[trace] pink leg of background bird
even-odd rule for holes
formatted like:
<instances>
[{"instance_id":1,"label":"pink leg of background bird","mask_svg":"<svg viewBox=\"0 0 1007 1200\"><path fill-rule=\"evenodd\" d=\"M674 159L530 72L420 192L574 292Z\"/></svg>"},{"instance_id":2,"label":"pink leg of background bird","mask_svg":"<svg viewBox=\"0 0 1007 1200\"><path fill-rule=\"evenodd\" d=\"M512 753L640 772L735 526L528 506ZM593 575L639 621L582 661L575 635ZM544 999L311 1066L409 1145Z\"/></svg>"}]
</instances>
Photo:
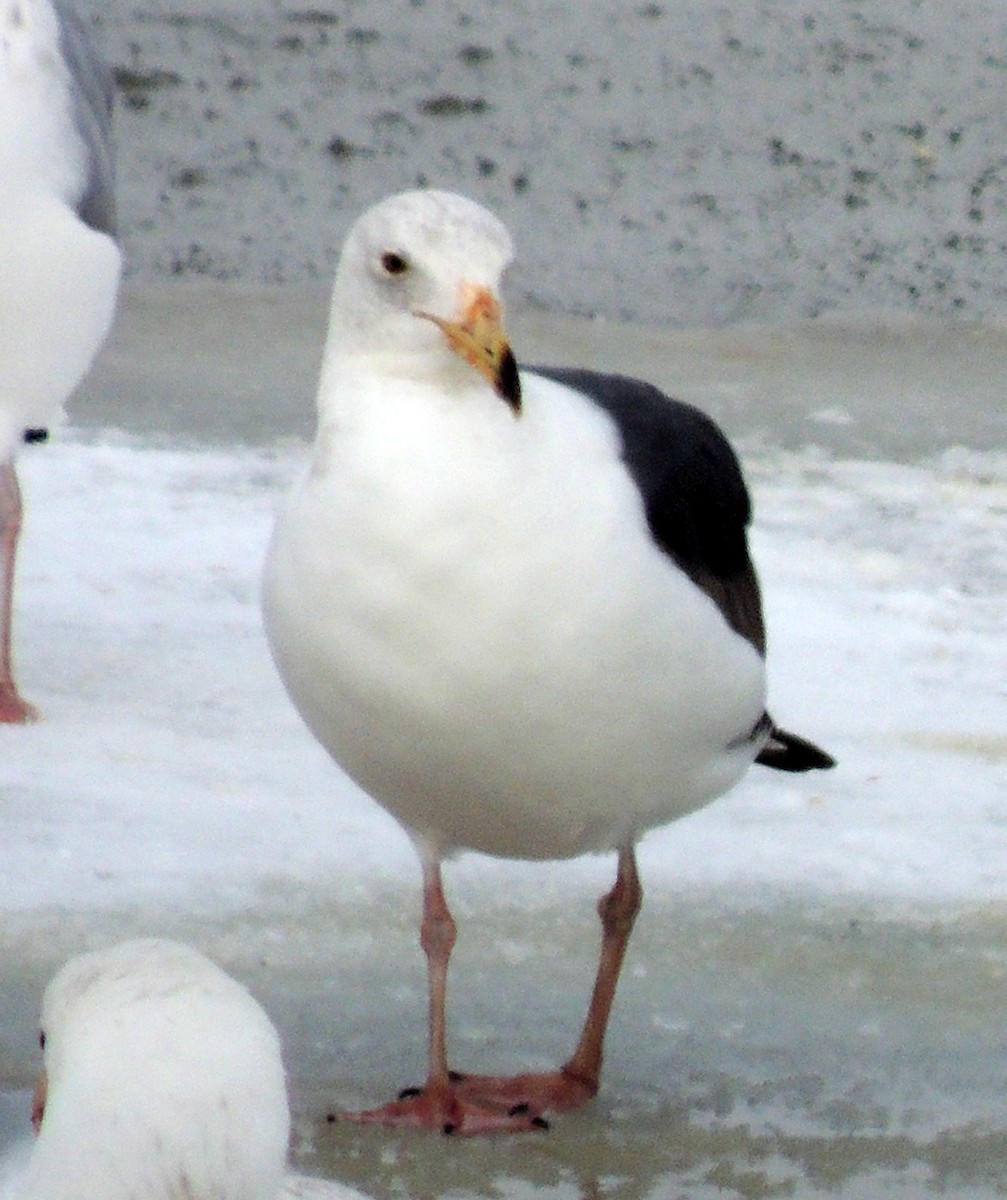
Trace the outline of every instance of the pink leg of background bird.
<instances>
[{"instance_id":1,"label":"pink leg of background bird","mask_svg":"<svg viewBox=\"0 0 1007 1200\"><path fill-rule=\"evenodd\" d=\"M21 723L36 720L38 712L19 695L13 676L11 645L14 569L16 552L22 517L21 493L12 459L0 464L0 723Z\"/></svg>"}]
</instances>

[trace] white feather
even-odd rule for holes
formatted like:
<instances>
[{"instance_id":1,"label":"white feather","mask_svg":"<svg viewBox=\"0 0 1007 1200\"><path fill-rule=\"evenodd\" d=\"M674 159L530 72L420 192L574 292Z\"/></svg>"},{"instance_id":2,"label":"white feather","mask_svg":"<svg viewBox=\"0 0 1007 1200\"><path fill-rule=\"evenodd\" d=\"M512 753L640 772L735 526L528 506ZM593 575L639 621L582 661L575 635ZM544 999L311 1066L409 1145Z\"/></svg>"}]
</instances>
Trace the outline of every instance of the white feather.
<instances>
[{"instance_id":1,"label":"white feather","mask_svg":"<svg viewBox=\"0 0 1007 1200\"><path fill-rule=\"evenodd\" d=\"M267 1015L246 989L198 952L172 941L133 940L71 960L56 976L45 991L41 1015L48 1094L39 1136L19 1180L8 1183L5 1200L229 1200L275 1200L300 1184L284 1173L290 1121L279 1039ZM311 1184L320 1199L351 1200L360 1194L326 1180Z\"/></svg>"}]
</instances>

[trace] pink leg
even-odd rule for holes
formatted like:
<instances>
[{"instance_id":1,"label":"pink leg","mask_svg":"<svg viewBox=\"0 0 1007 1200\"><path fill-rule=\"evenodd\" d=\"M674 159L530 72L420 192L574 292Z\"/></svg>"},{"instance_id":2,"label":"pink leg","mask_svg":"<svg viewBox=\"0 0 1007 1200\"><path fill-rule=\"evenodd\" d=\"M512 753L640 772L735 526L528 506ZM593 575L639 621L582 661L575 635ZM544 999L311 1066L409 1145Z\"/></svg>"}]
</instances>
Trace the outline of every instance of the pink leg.
<instances>
[{"instance_id":1,"label":"pink leg","mask_svg":"<svg viewBox=\"0 0 1007 1200\"><path fill-rule=\"evenodd\" d=\"M464 1100L457 1094L456 1077L448 1069L446 1053L446 987L449 958L456 939L456 926L443 894L439 857L432 852L423 852L423 913L420 939L428 964L429 1019L429 1056L427 1081L421 1089L408 1088L394 1101L377 1109L342 1114L340 1119L357 1123L415 1127L456 1135L524 1131L543 1127L545 1123L526 1111L511 1114L509 1105L483 1105Z\"/></svg>"},{"instance_id":2,"label":"pink leg","mask_svg":"<svg viewBox=\"0 0 1007 1200\"><path fill-rule=\"evenodd\" d=\"M577 1046L568 1061L555 1072L521 1074L512 1077L464 1076L458 1089L459 1094L488 1103L506 1103L530 1112L563 1111L581 1106L597 1094L602 1070L605 1036L623 962L631 933L642 903L642 890L632 846L620 850L617 878L612 890L601 898L598 905L603 935L599 965L588 1011Z\"/></svg>"},{"instance_id":3,"label":"pink leg","mask_svg":"<svg viewBox=\"0 0 1007 1200\"><path fill-rule=\"evenodd\" d=\"M430 1058L427 1082L421 1090L408 1089L399 1099L381 1108L343 1116L345 1120L386 1125L407 1125L457 1134L523 1131L547 1127L540 1114L546 1111L562 1111L583 1105L597 1093L602 1068L604 1039L626 948L643 897L632 847L620 850L617 880L611 892L598 902L603 931L601 956L590 1005L578 1044L569 1060L556 1071L507 1077L461 1075L448 1071L445 1044L445 1002L447 965L457 932L443 894L438 860L424 860L424 909L421 942L427 955L430 1003Z\"/></svg>"},{"instance_id":4,"label":"pink leg","mask_svg":"<svg viewBox=\"0 0 1007 1200\"><path fill-rule=\"evenodd\" d=\"M20 697L13 676L11 645L11 634L13 601L14 565L22 518L21 493L12 459L0 464L0 723L23 723L37 720L37 710Z\"/></svg>"}]
</instances>

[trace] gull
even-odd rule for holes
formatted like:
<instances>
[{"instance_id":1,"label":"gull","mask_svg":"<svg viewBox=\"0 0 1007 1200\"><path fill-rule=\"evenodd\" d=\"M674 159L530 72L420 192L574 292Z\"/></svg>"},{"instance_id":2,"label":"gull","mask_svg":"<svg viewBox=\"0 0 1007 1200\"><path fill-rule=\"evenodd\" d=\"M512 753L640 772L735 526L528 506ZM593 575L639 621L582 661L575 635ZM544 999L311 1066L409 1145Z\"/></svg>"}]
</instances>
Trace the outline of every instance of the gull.
<instances>
[{"instance_id":1,"label":"gull","mask_svg":"<svg viewBox=\"0 0 1007 1200\"><path fill-rule=\"evenodd\" d=\"M61 0L0 0L0 723L35 720L37 712L18 692L12 670L11 627L15 558L22 517L21 492L13 463L21 443L41 439L89 368L112 323L122 259L114 235L113 164L110 131L113 88L110 77L97 58L82 23Z\"/></svg>"},{"instance_id":2,"label":"gull","mask_svg":"<svg viewBox=\"0 0 1007 1200\"><path fill-rule=\"evenodd\" d=\"M421 944L428 962L429 1060L427 1080L390 1103L346 1119L463 1134L542 1128L545 1114L582 1105L598 1092L606 1028L626 947L642 897L634 847L644 832L692 812L731 788L754 761L791 772L832 766L832 758L811 743L778 727L766 712L765 637L757 578L747 549L748 496L735 454L711 418L638 380L568 368L518 368L504 331L499 288L513 250L507 229L483 207L451 192L419 191L392 196L363 214L348 234L337 270L319 388L317 432L310 466L277 517L264 570L263 612L272 654L291 699L314 735L348 774L406 828L417 846L423 877ZM616 884L599 902L603 949L580 1040L559 1070L504 1079L450 1071L446 1050L445 981L457 930L442 887L441 861L461 849L512 859L562 859L611 849L617 853Z\"/></svg>"},{"instance_id":3,"label":"gull","mask_svg":"<svg viewBox=\"0 0 1007 1200\"><path fill-rule=\"evenodd\" d=\"M365 1200L360 1193L336 1183L285 1172L290 1120L279 1036L265 1012L244 987L192 947L168 939L132 939L70 960L50 982L43 997L40 1031L45 1066L33 1102L33 1122L38 1136L20 1173L7 1182L3 1200L171 1200L185 1196L221 1200Z\"/></svg>"}]
</instances>

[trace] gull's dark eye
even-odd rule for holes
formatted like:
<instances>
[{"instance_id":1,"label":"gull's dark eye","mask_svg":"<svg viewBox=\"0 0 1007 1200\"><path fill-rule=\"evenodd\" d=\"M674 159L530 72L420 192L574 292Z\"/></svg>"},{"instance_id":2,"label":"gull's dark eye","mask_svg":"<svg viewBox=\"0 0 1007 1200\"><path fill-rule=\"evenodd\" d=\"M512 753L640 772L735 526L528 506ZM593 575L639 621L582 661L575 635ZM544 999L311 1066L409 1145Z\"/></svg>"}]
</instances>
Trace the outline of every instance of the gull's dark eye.
<instances>
[{"instance_id":1,"label":"gull's dark eye","mask_svg":"<svg viewBox=\"0 0 1007 1200\"><path fill-rule=\"evenodd\" d=\"M399 253L392 251L388 251L382 254L380 262L383 269L388 275L397 276L404 274L409 268L409 263L405 256Z\"/></svg>"}]
</instances>

